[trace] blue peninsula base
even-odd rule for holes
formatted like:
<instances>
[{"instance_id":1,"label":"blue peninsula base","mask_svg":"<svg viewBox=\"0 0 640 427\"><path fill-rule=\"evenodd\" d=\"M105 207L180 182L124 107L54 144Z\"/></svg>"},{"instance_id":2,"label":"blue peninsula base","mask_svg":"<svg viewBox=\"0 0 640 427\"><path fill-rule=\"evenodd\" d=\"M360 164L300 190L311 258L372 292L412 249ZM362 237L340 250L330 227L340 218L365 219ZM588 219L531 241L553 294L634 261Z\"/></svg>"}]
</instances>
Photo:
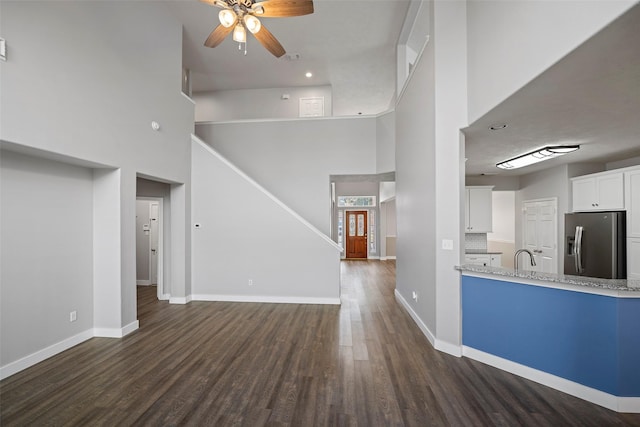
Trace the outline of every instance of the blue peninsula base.
<instances>
[{"instance_id":1,"label":"blue peninsula base","mask_svg":"<svg viewBox=\"0 0 640 427\"><path fill-rule=\"evenodd\" d=\"M496 365L503 364L526 367L527 377L536 381L536 372L543 377L567 380L565 384L577 384L577 391L562 390L621 412L640 412L640 294L633 297L618 297L536 285L462 274L462 338L465 355ZM550 383L543 379L541 383Z\"/></svg>"}]
</instances>

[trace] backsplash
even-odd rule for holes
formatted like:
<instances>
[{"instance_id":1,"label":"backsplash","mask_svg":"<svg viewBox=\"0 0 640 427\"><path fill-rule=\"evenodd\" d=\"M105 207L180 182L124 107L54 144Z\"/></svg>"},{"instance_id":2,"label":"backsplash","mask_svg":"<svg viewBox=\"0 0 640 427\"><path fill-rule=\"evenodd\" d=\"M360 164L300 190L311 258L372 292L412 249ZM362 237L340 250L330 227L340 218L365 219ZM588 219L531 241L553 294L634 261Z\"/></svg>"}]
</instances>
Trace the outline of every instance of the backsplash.
<instances>
[{"instance_id":1,"label":"backsplash","mask_svg":"<svg viewBox=\"0 0 640 427\"><path fill-rule=\"evenodd\" d=\"M465 250L487 250L487 233L465 233Z\"/></svg>"}]
</instances>

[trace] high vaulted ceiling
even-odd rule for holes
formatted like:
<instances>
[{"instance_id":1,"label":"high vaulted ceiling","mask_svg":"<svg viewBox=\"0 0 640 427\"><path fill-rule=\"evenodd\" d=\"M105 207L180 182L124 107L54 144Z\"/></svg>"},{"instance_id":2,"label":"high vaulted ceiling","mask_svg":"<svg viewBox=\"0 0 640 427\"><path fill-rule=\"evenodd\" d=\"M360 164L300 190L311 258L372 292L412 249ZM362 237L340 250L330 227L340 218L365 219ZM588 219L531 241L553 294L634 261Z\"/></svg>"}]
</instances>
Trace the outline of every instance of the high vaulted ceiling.
<instances>
[{"instance_id":1,"label":"high vaulted ceiling","mask_svg":"<svg viewBox=\"0 0 640 427\"><path fill-rule=\"evenodd\" d=\"M636 6L464 130L466 138L466 175L521 175L565 163L615 161L640 155L640 23L640 4ZM289 55L299 55L300 59L274 58L250 35L246 57L230 37L213 50L204 46L204 41L218 22L219 9L195 0L162 2L184 25L183 62L192 71L192 87L194 92L225 90L331 85L333 89L333 116L341 116L378 114L395 107L396 63L396 46L411 0L314 0L315 12L311 15L287 18L263 18L262 23L277 37ZM503 171L496 168L496 163L547 145L558 145L579 143L582 149L569 155L513 171ZM490 131L489 125L504 123L509 126L501 131ZM303 76L308 70L315 74L310 80Z\"/></svg>"},{"instance_id":2,"label":"high vaulted ceiling","mask_svg":"<svg viewBox=\"0 0 640 427\"><path fill-rule=\"evenodd\" d=\"M409 0L314 0L314 13L306 16L283 18L261 18L262 24L272 32L290 55L298 54L300 59L290 61L286 55L278 59L265 50L252 35L248 35L247 56L229 36L216 48L207 48L203 44L210 32L219 24L218 15L220 9L195 0L166 2L170 10L184 24L183 63L191 71L193 93L221 90L331 85L333 89L332 103L334 116L378 114L395 106L396 62L395 49L409 4ZM307 71L313 72L313 77L309 79L304 76Z\"/></svg>"}]
</instances>

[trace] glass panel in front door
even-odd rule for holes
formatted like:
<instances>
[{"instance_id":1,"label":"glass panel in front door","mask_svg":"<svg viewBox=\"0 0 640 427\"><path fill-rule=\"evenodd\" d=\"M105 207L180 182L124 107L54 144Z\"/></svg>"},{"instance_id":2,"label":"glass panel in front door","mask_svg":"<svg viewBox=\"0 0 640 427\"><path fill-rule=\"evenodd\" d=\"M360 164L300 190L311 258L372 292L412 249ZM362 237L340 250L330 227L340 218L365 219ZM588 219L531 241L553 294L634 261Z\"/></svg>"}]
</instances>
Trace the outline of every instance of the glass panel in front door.
<instances>
[{"instance_id":1,"label":"glass panel in front door","mask_svg":"<svg viewBox=\"0 0 640 427\"><path fill-rule=\"evenodd\" d=\"M357 217L357 236L360 237L364 236L365 231L364 220L364 215L362 214L358 214Z\"/></svg>"},{"instance_id":2,"label":"glass panel in front door","mask_svg":"<svg viewBox=\"0 0 640 427\"><path fill-rule=\"evenodd\" d=\"M348 215L349 221L349 236L354 236L356 235L356 231L355 216L353 215Z\"/></svg>"}]
</instances>

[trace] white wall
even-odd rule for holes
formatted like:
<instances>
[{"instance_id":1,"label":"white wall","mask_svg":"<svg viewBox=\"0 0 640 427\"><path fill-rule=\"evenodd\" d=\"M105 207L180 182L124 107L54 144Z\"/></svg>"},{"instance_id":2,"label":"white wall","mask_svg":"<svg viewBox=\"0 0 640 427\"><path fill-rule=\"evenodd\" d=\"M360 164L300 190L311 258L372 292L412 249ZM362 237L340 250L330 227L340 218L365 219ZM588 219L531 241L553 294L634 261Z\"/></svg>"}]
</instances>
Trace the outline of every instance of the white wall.
<instances>
[{"instance_id":1,"label":"white wall","mask_svg":"<svg viewBox=\"0 0 640 427\"><path fill-rule=\"evenodd\" d=\"M461 335L460 274L452 267L460 264L460 257L463 251L461 236L464 220L463 212L464 168L464 139L460 130L468 125L467 116L467 73L466 2L456 1L435 1L433 12L433 28L435 80L435 128L436 160L435 164L436 182L436 198L434 202L436 209L436 232L435 236L436 258L437 334L436 347L460 356ZM443 240L453 240L455 250L442 250Z\"/></svg>"},{"instance_id":2,"label":"white wall","mask_svg":"<svg viewBox=\"0 0 640 427\"><path fill-rule=\"evenodd\" d=\"M285 118L289 119L299 117L299 106L300 98L311 98L322 97L324 101L324 116L332 117L332 86L310 86L304 87L235 90L193 93L193 98L196 103L195 118L197 122L261 119L280 119ZM289 99L281 99L285 94L289 95Z\"/></svg>"},{"instance_id":3,"label":"white wall","mask_svg":"<svg viewBox=\"0 0 640 427\"><path fill-rule=\"evenodd\" d=\"M383 173L395 171L395 111L379 116L376 121L376 173Z\"/></svg>"},{"instance_id":4,"label":"white wall","mask_svg":"<svg viewBox=\"0 0 640 427\"><path fill-rule=\"evenodd\" d=\"M635 156L637 157L634 157L623 160L612 162L606 164L606 169L609 170L617 169L627 167L633 166L640 165L640 156Z\"/></svg>"},{"instance_id":5,"label":"white wall","mask_svg":"<svg viewBox=\"0 0 640 427\"><path fill-rule=\"evenodd\" d=\"M396 181L397 237L396 290L411 307L424 325L434 334L436 330L436 293L434 272L436 268L435 239L436 220L435 197L435 110L433 94L435 89L433 60L434 56L433 43L428 43L414 70L396 107ZM418 292L418 302L412 300L412 291Z\"/></svg>"},{"instance_id":6,"label":"white wall","mask_svg":"<svg viewBox=\"0 0 640 427\"><path fill-rule=\"evenodd\" d=\"M84 164L98 164L112 167L94 170L93 202L94 206L93 225L87 237L93 239L94 329L100 334L118 336L136 327L135 217L136 177L138 173L189 186L190 174L190 133L193 127L193 103L181 94L181 69L182 25L166 14L164 5L154 2L7 1L2 3L1 28L9 47L7 62L1 61L0 83L2 88L0 124L0 138L22 148L42 150L42 154ZM182 211L183 223L174 229L182 238L182 247L174 248L177 256L172 258L173 272L183 272L174 282L174 289L183 293L188 290L188 273L184 267L190 256L185 227L188 195L175 208ZM10 326L15 334L29 340L22 323L14 321ZM154 120L160 123L161 131L152 131L150 124Z\"/></svg>"},{"instance_id":7,"label":"white wall","mask_svg":"<svg viewBox=\"0 0 640 427\"><path fill-rule=\"evenodd\" d=\"M4 366L30 354L93 328L93 272L92 263L93 251L92 228L93 204L93 177L90 169L33 157L2 150L0 154L0 192L2 199L0 205L1 263L0 290L0 335L2 340L0 348L0 366ZM69 322L69 312L77 310L77 322Z\"/></svg>"},{"instance_id":8,"label":"white wall","mask_svg":"<svg viewBox=\"0 0 640 427\"><path fill-rule=\"evenodd\" d=\"M479 118L593 35L634 4L635 0L618 0L534 1L528 0L506 1L470 0L468 4L468 63L469 123Z\"/></svg>"},{"instance_id":9,"label":"white wall","mask_svg":"<svg viewBox=\"0 0 640 427\"><path fill-rule=\"evenodd\" d=\"M515 219L516 214L515 203L515 191L494 191L492 193L492 226L493 232L487 234L487 249L491 251L502 252L502 267L507 268L513 268L513 258L515 251L515 236L516 232Z\"/></svg>"},{"instance_id":10,"label":"white wall","mask_svg":"<svg viewBox=\"0 0 640 427\"><path fill-rule=\"evenodd\" d=\"M396 194L396 185L395 181L391 182L386 182L382 181L384 182L380 182L379 195L380 193L380 203L390 199L395 198Z\"/></svg>"},{"instance_id":11,"label":"white wall","mask_svg":"<svg viewBox=\"0 0 640 427\"><path fill-rule=\"evenodd\" d=\"M515 191L492 191L492 226L493 232L487 234L487 239L491 240L509 242L515 242Z\"/></svg>"},{"instance_id":12,"label":"white wall","mask_svg":"<svg viewBox=\"0 0 640 427\"><path fill-rule=\"evenodd\" d=\"M216 300L298 302L339 304L340 292L340 250L331 240L300 220L223 160L212 153L211 148L195 139L193 147L193 170L192 205L193 223L199 223L201 227L193 231L193 299Z\"/></svg>"},{"instance_id":13,"label":"white wall","mask_svg":"<svg viewBox=\"0 0 640 427\"><path fill-rule=\"evenodd\" d=\"M216 124L200 124L195 127L197 135L308 221L324 233L330 236L330 175L355 174L376 174L376 118L367 117L277 121L224 123Z\"/></svg>"}]
</instances>

